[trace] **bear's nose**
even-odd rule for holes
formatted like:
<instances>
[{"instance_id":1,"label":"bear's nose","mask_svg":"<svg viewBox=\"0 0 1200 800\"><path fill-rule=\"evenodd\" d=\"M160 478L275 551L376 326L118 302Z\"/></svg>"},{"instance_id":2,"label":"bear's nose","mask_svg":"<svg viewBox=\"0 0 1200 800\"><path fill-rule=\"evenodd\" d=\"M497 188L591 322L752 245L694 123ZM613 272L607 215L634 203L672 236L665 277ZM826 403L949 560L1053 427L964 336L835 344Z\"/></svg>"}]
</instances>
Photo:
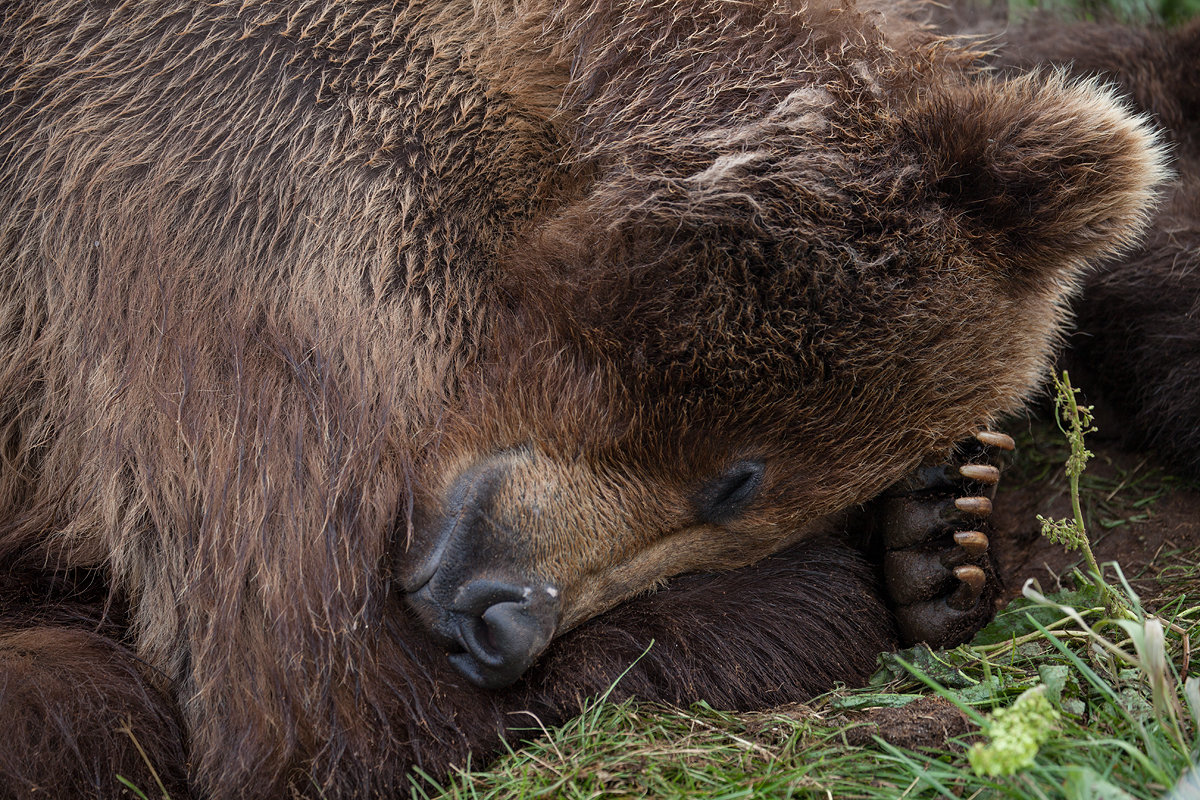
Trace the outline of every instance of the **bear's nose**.
<instances>
[{"instance_id":1,"label":"bear's nose","mask_svg":"<svg viewBox=\"0 0 1200 800\"><path fill-rule=\"evenodd\" d=\"M550 641L557 623L559 604L558 591L552 586L520 585L488 579L477 579L458 589L450 609L457 624L452 636L465 651L449 655L451 662L464 676L482 688L495 689L506 687L516 681L528 668Z\"/></svg>"}]
</instances>

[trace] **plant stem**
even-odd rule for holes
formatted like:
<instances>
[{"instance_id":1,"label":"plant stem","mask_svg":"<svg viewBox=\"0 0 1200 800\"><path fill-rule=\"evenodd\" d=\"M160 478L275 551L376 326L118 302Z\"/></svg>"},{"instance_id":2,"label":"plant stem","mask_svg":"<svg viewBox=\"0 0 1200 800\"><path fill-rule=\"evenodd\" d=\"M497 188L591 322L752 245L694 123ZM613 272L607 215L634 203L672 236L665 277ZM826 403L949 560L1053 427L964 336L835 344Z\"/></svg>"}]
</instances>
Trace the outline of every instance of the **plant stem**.
<instances>
[{"instance_id":1,"label":"plant stem","mask_svg":"<svg viewBox=\"0 0 1200 800\"><path fill-rule=\"evenodd\" d=\"M1081 505L1080 480L1087 462L1092 454L1085 448L1084 439L1087 433L1094 432L1090 407L1080 408L1076 395L1078 391L1071 385L1068 372L1064 370L1061 381L1055 378L1057 393L1056 404L1059 415L1059 426L1070 444L1071 452L1066 464L1075 530L1074 543L1082 553L1092 582L1100 593L1108 615L1113 618L1137 619L1132 609L1122 596L1107 585L1090 545Z\"/></svg>"}]
</instances>

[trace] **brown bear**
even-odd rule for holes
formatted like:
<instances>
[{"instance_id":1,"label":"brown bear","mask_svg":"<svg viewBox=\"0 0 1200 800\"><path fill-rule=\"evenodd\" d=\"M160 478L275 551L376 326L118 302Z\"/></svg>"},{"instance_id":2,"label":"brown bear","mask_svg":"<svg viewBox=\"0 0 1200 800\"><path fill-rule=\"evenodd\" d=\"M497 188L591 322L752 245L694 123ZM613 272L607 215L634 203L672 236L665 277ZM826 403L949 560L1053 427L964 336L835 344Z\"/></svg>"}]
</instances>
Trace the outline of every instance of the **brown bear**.
<instances>
[{"instance_id":1,"label":"brown bear","mask_svg":"<svg viewBox=\"0 0 1200 800\"><path fill-rule=\"evenodd\" d=\"M147 789L160 780L174 797L389 796L406 790L413 766L436 774L534 715L547 725L623 674L617 693L742 708L780 703L866 676L878 651L906 638L955 639L977 626L990 609L982 488L996 480L988 451L969 451L940 468L956 442L1023 403L1043 377L1068 297L1084 266L1135 241L1164 168L1154 132L1102 85L1053 77L996 78L973 71L977 54L918 26L903 3L553 0L395 4L320 0L98 4L81 0L14 0L0 18L0 331L0 564L0 707L11 745L0 750L0 792L111 797L120 775Z\"/></svg>"}]
</instances>

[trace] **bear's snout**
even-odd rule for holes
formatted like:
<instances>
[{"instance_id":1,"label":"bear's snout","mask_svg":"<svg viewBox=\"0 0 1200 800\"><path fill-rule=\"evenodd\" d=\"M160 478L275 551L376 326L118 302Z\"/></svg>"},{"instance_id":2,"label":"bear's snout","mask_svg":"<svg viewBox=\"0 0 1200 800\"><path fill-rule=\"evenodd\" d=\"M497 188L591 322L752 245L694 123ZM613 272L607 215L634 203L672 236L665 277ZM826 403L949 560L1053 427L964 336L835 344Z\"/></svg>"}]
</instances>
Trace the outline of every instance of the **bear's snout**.
<instances>
[{"instance_id":1,"label":"bear's snout","mask_svg":"<svg viewBox=\"0 0 1200 800\"><path fill-rule=\"evenodd\" d=\"M533 573L519 531L500 521L504 515L495 507L509 467L504 456L467 470L452 486L430 550L418 571L405 583L409 604L449 653L449 661L466 677L481 688L498 689L514 683L543 651L555 633L562 604L558 587Z\"/></svg>"}]
</instances>

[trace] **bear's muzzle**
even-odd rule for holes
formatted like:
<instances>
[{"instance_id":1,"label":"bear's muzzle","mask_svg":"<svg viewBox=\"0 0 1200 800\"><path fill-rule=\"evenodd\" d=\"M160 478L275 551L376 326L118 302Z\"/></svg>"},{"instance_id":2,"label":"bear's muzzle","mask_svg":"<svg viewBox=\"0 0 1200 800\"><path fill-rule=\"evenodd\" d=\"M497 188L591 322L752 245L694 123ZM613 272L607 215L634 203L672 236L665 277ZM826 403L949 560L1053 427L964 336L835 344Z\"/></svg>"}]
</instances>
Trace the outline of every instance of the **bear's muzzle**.
<instances>
[{"instance_id":1,"label":"bear's muzzle","mask_svg":"<svg viewBox=\"0 0 1200 800\"><path fill-rule=\"evenodd\" d=\"M503 464L482 464L465 472L451 489L435 543L417 572L405 583L408 603L448 652L450 661L465 677L484 689L501 689L515 682L544 650L556 632L561 606L560 590L550 582L529 573L518 535L500 522L492 506L505 469Z\"/></svg>"}]
</instances>

